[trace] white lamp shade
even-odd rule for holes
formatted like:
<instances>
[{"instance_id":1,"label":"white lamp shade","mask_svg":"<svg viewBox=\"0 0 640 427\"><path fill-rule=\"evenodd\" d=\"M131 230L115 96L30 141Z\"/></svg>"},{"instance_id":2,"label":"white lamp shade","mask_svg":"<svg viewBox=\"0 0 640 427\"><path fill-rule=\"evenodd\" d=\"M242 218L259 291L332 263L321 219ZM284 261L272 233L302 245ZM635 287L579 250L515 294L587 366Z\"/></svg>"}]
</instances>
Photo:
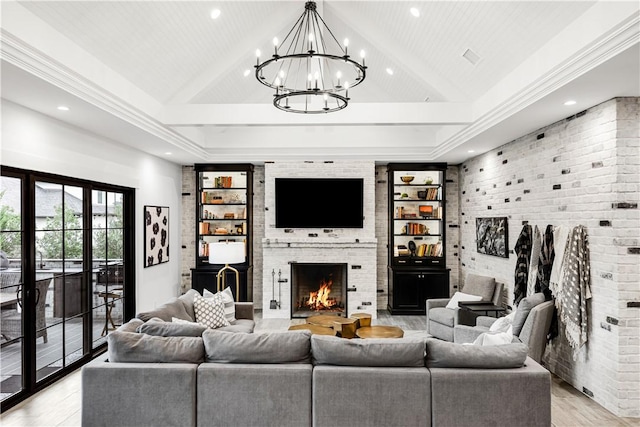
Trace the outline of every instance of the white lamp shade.
<instances>
[{"instance_id":1,"label":"white lamp shade","mask_svg":"<svg viewBox=\"0 0 640 427\"><path fill-rule=\"evenodd\" d=\"M209 264L234 264L243 263L245 260L245 244L242 242L217 242L213 243L209 243Z\"/></svg>"}]
</instances>

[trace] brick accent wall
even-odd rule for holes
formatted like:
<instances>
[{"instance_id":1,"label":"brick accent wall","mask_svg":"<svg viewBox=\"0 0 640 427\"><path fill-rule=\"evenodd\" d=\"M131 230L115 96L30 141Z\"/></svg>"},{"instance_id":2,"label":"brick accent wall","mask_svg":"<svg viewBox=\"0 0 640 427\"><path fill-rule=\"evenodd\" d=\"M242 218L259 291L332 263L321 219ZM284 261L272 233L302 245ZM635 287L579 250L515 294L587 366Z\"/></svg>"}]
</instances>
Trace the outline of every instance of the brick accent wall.
<instances>
[{"instance_id":1,"label":"brick accent wall","mask_svg":"<svg viewBox=\"0 0 640 427\"><path fill-rule=\"evenodd\" d=\"M195 173L193 165L189 165L182 168L182 203L181 248L182 263L181 268L181 286L180 291L183 293L191 289L191 268L195 267L196 263L195 255L196 241L195 229L196 219L196 214L195 203L197 190Z\"/></svg>"},{"instance_id":2,"label":"brick accent wall","mask_svg":"<svg viewBox=\"0 0 640 427\"><path fill-rule=\"evenodd\" d=\"M587 227L591 254L591 290L593 295L590 302L588 343L574 356L561 328L559 336L548 346L543 361L547 368L618 416L640 417L640 308L627 307L640 301L640 275L639 266L640 214L638 202L640 192L639 155L639 98L618 98L600 104L559 122L555 123L463 163L459 168L461 277L472 272L496 277L508 286L508 302L512 303L515 262L513 249L525 221L543 231L548 224L572 227L580 224ZM509 220L508 245L509 259L476 253L475 218L506 215Z\"/></svg>"}]
</instances>

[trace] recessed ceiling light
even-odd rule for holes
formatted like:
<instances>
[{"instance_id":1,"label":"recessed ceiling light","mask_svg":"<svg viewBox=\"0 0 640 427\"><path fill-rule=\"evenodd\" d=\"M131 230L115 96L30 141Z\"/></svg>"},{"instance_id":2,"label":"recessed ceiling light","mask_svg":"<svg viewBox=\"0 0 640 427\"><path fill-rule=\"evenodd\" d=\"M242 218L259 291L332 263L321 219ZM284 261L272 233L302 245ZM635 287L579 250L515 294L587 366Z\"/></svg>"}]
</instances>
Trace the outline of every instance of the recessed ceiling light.
<instances>
[{"instance_id":1,"label":"recessed ceiling light","mask_svg":"<svg viewBox=\"0 0 640 427\"><path fill-rule=\"evenodd\" d=\"M216 19L220 16L221 12L219 9L213 9L211 12L210 17L211 15L211 19Z\"/></svg>"},{"instance_id":2,"label":"recessed ceiling light","mask_svg":"<svg viewBox=\"0 0 640 427\"><path fill-rule=\"evenodd\" d=\"M250 73L250 70L248 69L246 69L243 74L245 76L243 77L247 77Z\"/></svg>"},{"instance_id":3,"label":"recessed ceiling light","mask_svg":"<svg viewBox=\"0 0 640 427\"><path fill-rule=\"evenodd\" d=\"M168 155L172 155L172 152L166 152L163 154Z\"/></svg>"},{"instance_id":4,"label":"recessed ceiling light","mask_svg":"<svg viewBox=\"0 0 640 427\"><path fill-rule=\"evenodd\" d=\"M480 56L470 49L467 49L463 54L462 56L466 59L472 64L474 65L480 60Z\"/></svg>"},{"instance_id":5,"label":"recessed ceiling light","mask_svg":"<svg viewBox=\"0 0 640 427\"><path fill-rule=\"evenodd\" d=\"M390 68L386 68L386 72L390 75L393 75L394 73L394 71Z\"/></svg>"},{"instance_id":6,"label":"recessed ceiling light","mask_svg":"<svg viewBox=\"0 0 640 427\"><path fill-rule=\"evenodd\" d=\"M68 107L64 105L59 105L57 108L58 110L63 111L69 111L69 107Z\"/></svg>"},{"instance_id":7,"label":"recessed ceiling light","mask_svg":"<svg viewBox=\"0 0 640 427\"><path fill-rule=\"evenodd\" d=\"M576 103L576 101L574 100L569 100L565 102L564 105L567 106L575 105Z\"/></svg>"},{"instance_id":8,"label":"recessed ceiling light","mask_svg":"<svg viewBox=\"0 0 640 427\"><path fill-rule=\"evenodd\" d=\"M410 9L410 13L415 17L419 17L420 15L420 11L416 8L415 7Z\"/></svg>"},{"instance_id":9,"label":"recessed ceiling light","mask_svg":"<svg viewBox=\"0 0 640 427\"><path fill-rule=\"evenodd\" d=\"M474 150L468 150L468 153L473 153L476 151Z\"/></svg>"}]
</instances>

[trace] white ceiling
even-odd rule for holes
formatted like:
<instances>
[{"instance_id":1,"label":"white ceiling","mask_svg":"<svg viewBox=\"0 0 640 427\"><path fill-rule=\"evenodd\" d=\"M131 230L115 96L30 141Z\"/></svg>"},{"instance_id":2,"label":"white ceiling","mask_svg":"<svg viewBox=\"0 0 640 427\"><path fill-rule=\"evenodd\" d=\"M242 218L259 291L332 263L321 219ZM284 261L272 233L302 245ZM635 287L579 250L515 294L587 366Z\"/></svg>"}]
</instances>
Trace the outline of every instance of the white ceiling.
<instances>
[{"instance_id":1,"label":"white ceiling","mask_svg":"<svg viewBox=\"0 0 640 427\"><path fill-rule=\"evenodd\" d=\"M272 107L272 93L244 71L253 69L256 48L269 53L273 36L284 37L303 10L304 1L2 1L2 97L8 100L180 164L199 162L258 162L283 159L326 159L355 158L381 161L441 161L457 163L616 96L640 96L640 7L638 1L354 1L326 0L317 2L322 16L338 39L349 38L352 51L367 51L367 79L350 93L352 100L346 110L325 115L309 116L286 113ZM469 48L481 58L474 66L461 55ZM62 113L54 108L64 102L71 110ZM215 21L209 15L214 7L222 11ZM408 10L414 6L421 11L417 19ZM574 106L562 105L568 98L577 100Z\"/></svg>"}]
</instances>

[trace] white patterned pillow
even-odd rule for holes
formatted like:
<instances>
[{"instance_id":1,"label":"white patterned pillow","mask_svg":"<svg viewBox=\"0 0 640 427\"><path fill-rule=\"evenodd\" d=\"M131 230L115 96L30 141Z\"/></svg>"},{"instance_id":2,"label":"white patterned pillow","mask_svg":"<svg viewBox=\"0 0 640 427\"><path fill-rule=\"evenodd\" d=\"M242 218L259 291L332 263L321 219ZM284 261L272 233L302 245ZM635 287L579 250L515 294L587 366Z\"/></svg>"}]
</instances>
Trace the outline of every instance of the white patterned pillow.
<instances>
[{"instance_id":1,"label":"white patterned pillow","mask_svg":"<svg viewBox=\"0 0 640 427\"><path fill-rule=\"evenodd\" d=\"M203 293L203 297L208 298L220 298L224 304L225 316L228 322L232 323L236 321L235 314L235 304L233 295L230 287L226 287L223 291L214 294L206 289L204 289Z\"/></svg>"},{"instance_id":2,"label":"white patterned pillow","mask_svg":"<svg viewBox=\"0 0 640 427\"><path fill-rule=\"evenodd\" d=\"M225 317L224 312L224 305L219 299L205 298L197 295L194 299L194 309L196 321L201 324L210 328L216 328L230 325L230 324Z\"/></svg>"}]
</instances>

